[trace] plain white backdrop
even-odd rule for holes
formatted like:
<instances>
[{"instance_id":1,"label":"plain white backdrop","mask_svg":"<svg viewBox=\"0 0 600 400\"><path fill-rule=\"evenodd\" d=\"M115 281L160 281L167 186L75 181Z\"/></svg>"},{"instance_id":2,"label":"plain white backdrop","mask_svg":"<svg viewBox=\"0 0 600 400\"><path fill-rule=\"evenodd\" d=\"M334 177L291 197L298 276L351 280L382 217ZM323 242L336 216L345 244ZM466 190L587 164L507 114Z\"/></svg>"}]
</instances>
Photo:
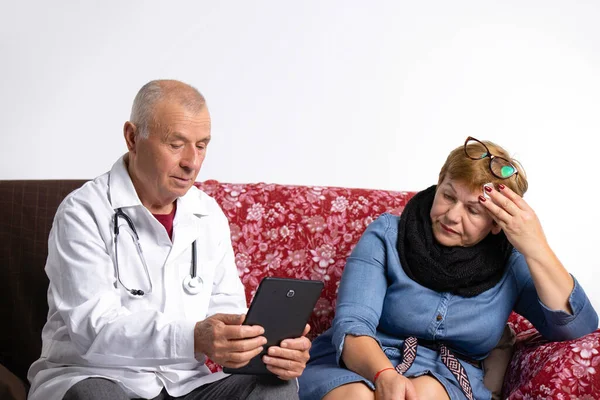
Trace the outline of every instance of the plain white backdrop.
<instances>
[{"instance_id":1,"label":"plain white backdrop","mask_svg":"<svg viewBox=\"0 0 600 400\"><path fill-rule=\"evenodd\" d=\"M212 179L235 183L262 182L410 190L421 190L436 182L438 171L450 150L462 144L468 135L501 143L525 166L531 184L525 198L539 214L549 242L565 265L583 284L596 308L600 310L600 207L598 203L600 98L600 1L413 1L306 0L295 2L278 0L238 1L117 1L87 2L40 1L4 2L0 5L0 179L90 179L106 171L126 149L121 133L136 92L148 80L173 77L196 86L207 98L213 121L213 139L199 180Z\"/></svg>"}]
</instances>

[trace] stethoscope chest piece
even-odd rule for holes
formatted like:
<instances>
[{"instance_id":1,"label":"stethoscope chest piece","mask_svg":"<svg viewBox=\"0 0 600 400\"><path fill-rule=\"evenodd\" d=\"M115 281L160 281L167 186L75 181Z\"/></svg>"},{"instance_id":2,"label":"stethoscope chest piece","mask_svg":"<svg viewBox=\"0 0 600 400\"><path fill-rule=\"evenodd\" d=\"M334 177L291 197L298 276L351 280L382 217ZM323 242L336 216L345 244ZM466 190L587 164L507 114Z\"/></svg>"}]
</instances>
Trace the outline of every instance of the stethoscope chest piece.
<instances>
[{"instance_id":1,"label":"stethoscope chest piece","mask_svg":"<svg viewBox=\"0 0 600 400\"><path fill-rule=\"evenodd\" d=\"M188 275L184 278L183 283L183 287L184 289L188 294L195 295L199 293L201 289L203 284L203 280L198 276L193 277L190 275Z\"/></svg>"}]
</instances>

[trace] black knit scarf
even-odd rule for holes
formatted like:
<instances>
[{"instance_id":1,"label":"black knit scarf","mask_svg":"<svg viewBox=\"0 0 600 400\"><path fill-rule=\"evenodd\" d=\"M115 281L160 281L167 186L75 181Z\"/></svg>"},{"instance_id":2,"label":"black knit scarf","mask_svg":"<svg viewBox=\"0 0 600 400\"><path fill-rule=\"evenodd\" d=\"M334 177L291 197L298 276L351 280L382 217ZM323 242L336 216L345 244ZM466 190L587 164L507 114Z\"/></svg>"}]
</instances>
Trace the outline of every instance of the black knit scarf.
<instances>
[{"instance_id":1,"label":"black knit scarf","mask_svg":"<svg viewBox=\"0 0 600 400\"><path fill-rule=\"evenodd\" d=\"M397 248L402 266L406 274L412 279L421 285L438 292L449 292L464 297L473 297L495 286L502 277L507 262L512 250L512 246L502 231L496 235L489 233L483 240L471 247L448 247L440 244L434 239L430 214L436 189L435 185L416 194L407 204L400 218Z\"/></svg>"}]
</instances>

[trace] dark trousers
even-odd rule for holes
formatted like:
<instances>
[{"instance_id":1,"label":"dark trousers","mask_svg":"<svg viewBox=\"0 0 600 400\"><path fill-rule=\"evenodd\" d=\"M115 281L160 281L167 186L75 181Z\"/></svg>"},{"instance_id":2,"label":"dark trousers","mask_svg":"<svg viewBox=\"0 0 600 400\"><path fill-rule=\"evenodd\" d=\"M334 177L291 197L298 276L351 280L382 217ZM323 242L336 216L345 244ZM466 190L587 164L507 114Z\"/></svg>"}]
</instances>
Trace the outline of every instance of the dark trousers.
<instances>
[{"instance_id":1,"label":"dark trousers","mask_svg":"<svg viewBox=\"0 0 600 400\"><path fill-rule=\"evenodd\" d=\"M252 400L298 400L296 380L285 381L273 376L241 375L232 375L218 381L204 385L181 397L170 396L165 389L156 397L152 400ZM130 400L121 387L116 383L107 379L99 378L89 378L79 382L70 388L62 400Z\"/></svg>"}]
</instances>

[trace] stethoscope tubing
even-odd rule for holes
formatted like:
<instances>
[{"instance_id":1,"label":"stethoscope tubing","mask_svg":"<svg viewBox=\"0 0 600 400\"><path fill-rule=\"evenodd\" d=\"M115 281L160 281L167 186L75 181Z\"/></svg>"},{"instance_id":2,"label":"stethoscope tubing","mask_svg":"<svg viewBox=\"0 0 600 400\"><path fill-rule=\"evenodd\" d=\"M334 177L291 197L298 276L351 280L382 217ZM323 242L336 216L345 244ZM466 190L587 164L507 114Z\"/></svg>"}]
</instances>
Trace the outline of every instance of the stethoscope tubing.
<instances>
[{"instance_id":1,"label":"stethoscope tubing","mask_svg":"<svg viewBox=\"0 0 600 400\"><path fill-rule=\"evenodd\" d=\"M151 293L153 289L153 283L145 260L137 231L130 217L119 207L114 216L114 234L115 256L115 267L118 282L134 297L139 298ZM147 279L149 283L149 290L145 291L140 289L130 289L123 283L120 277L118 258L118 237L120 231L118 221L119 216L123 218L134 235L133 237L137 252L142 262ZM201 286L203 282L201 278L197 276L197 241L193 240L191 251L192 255L190 274L185 277L183 281L184 290L190 294L194 295L199 293Z\"/></svg>"}]
</instances>

